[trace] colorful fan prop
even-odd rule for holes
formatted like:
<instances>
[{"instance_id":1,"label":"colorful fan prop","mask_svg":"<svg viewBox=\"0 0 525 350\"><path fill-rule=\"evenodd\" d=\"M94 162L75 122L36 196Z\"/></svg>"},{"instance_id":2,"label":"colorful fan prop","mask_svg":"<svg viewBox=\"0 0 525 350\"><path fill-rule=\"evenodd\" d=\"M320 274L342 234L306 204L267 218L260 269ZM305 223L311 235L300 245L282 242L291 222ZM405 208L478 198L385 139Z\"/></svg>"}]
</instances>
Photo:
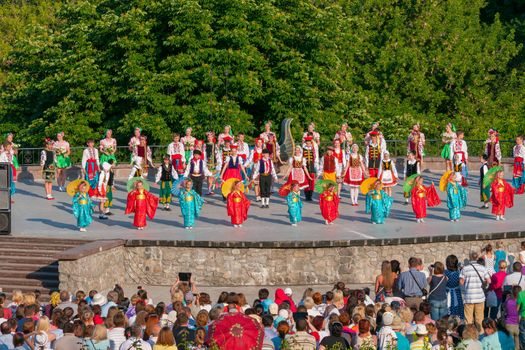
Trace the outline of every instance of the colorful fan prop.
<instances>
[{"instance_id":1,"label":"colorful fan prop","mask_svg":"<svg viewBox=\"0 0 525 350\"><path fill-rule=\"evenodd\" d=\"M483 181L483 188L490 186L496 177L497 172L504 170L502 166L496 166L491 168L490 168L484 176Z\"/></svg>"},{"instance_id":2,"label":"colorful fan prop","mask_svg":"<svg viewBox=\"0 0 525 350\"><path fill-rule=\"evenodd\" d=\"M145 190L148 191L150 190L150 186L148 182L144 179L141 177L135 177L127 181L127 187L128 193L134 190L136 182L137 182L141 181Z\"/></svg>"},{"instance_id":3,"label":"colorful fan prop","mask_svg":"<svg viewBox=\"0 0 525 350\"><path fill-rule=\"evenodd\" d=\"M318 180L315 184L315 186L314 191L317 193L323 193L329 185L333 185L334 186L337 188L337 183L331 180Z\"/></svg>"},{"instance_id":4,"label":"colorful fan prop","mask_svg":"<svg viewBox=\"0 0 525 350\"><path fill-rule=\"evenodd\" d=\"M278 191L278 194L283 197L286 197L290 192L292 187L290 183L284 183L286 184L282 185Z\"/></svg>"},{"instance_id":5,"label":"colorful fan prop","mask_svg":"<svg viewBox=\"0 0 525 350\"><path fill-rule=\"evenodd\" d=\"M234 184L240 180L233 178L231 178L223 182L221 189L221 191L224 197L227 197L233 190ZM245 192L244 191L244 185L241 181L242 185L241 186L241 191Z\"/></svg>"},{"instance_id":6,"label":"colorful fan prop","mask_svg":"<svg viewBox=\"0 0 525 350\"><path fill-rule=\"evenodd\" d=\"M413 174L405 180L405 182L403 186L403 191L406 193L410 192L413 188L414 187L416 178L420 176L420 174Z\"/></svg>"},{"instance_id":7,"label":"colorful fan prop","mask_svg":"<svg viewBox=\"0 0 525 350\"><path fill-rule=\"evenodd\" d=\"M187 179L181 176L181 177L174 181L172 185L171 192L174 196L178 196L182 187L183 185L184 187L184 181Z\"/></svg>"},{"instance_id":8,"label":"colorful fan prop","mask_svg":"<svg viewBox=\"0 0 525 350\"><path fill-rule=\"evenodd\" d=\"M373 185L378 179L379 178L374 177L370 177L362 182L360 186L360 190L363 195L366 195L371 189Z\"/></svg>"},{"instance_id":9,"label":"colorful fan prop","mask_svg":"<svg viewBox=\"0 0 525 350\"><path fill-rule=\"evenodd\" d=\"M447 187L448 181L450 177L450 176L453 172L450 170L444 173L440 179L439 188L441 192L445 192Z\"/></svg>"},{"instance_id":10,"label":"colorful fan prop","mask_svg":"<svg viewBox=\"0 0 525 350\"><path fill-rule=\"evenodd\" d=\"M83 183L87 186L86 188L86 192L89 191L90 187L89 183L85 180L81 179L76 179L68 184L66 188L66 191L69 196L73 197L78 191L79 186L82 182Z\"/></svg>"}]
</instances>

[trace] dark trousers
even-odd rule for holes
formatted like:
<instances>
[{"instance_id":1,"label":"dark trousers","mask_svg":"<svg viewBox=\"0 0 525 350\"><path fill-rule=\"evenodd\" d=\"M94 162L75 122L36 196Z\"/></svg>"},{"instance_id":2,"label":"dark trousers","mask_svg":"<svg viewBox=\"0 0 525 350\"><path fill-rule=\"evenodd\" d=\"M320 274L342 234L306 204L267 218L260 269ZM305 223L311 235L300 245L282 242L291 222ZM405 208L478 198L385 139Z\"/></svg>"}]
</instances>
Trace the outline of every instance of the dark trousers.
<instances>
[{"instance_id":1,"label":"dark trousers","mask_svg":"<svg viewBox=\"0 0 525 350\"><path fill-rule=\"evenodd\" d=\"M306 201L312 201L313 191L309 190L305 190L304 193L305 193L305 197Z\"/></svg>"},{"instance_id":2,"label":"dark trousers","mask_svg":"<svg viewBox=\"0 0 525 350\"><path fill-rule=\"evenodd\" d=\"M201 197L202 195L202 191L204 176L202 175L198 176L190 175L190 177L193 182L193 188Z\"/></svg>"},{"instance_id":3,"label":"dark trousers","mask_svg":"<svg viewBox=\"0 0 525 350\"><path fill-rule=\"evenodd\" d=\"M259 179L260 183L259 182L260 190L260 196L264 198L269 198L270 196L272 184L272 176L268 174L268 175L261 174Z\"/></svg>"}]
</instances>

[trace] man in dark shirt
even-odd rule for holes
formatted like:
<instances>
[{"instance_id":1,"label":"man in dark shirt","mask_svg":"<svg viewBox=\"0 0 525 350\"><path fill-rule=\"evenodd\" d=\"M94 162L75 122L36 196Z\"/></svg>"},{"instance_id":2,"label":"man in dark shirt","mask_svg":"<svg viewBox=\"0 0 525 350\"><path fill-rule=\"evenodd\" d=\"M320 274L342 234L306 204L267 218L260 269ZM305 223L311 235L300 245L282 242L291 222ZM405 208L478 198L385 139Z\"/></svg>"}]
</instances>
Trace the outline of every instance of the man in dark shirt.
<instances>
[{"instance_id":1,"label":"man in dark shirt","mask_svg":"<svg viewBox=\"0 0 525 350\"><path fill-rule=\"evenodd\" d=\"M188 325L189 321L188 317L186 313L181 313L177 315L177 320L172 330L176 341L176 343L179 349L185 350L189 348L189 346L193 344L195 339L195 330L189 328Z\"/></svg>"}]
</instances>

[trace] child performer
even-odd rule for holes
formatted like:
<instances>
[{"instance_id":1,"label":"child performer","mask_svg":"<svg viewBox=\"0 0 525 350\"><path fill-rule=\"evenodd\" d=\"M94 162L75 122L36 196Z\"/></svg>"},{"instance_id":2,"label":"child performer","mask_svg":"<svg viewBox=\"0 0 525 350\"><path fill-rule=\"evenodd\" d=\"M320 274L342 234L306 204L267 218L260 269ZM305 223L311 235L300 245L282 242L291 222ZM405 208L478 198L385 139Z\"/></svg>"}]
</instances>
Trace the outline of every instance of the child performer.
<instances>
[{"instance_id":1,"label":"child performer","mask_svg":"<svg viewBox=\"0 0 525 350\"><path fill-rule=\"evenodd\" d=\"M325 220L325 225L332 225L334 220L339 217L339 213L338 209L339 205L339 198L335 192L334 193L335 187L333 184L329 184L326 188L323 193L321 193L319 202L322 216Z\"/></svg>"},{"instance_id":2,"label":"child performer","mask_svg":"<svg viewBox=\"0 0 525 350\"><path fill-rule=\"evenodd\" d=\"M481 209L488 209L491 195L490 192L490 187L488 186L484 187L483 183L485 176L489 169L487 159L488 161L488 156L484 154L480 158L481 165L480 168L480 178L479 182L480 188L480 199L483 204L480 208Z\"/></svg>"},{"instance_id":3,"label":"child performer","mask_svg":"<svg viewBox=\"0 0 525 350\"><path fill-rule=\"evenodd\" d=\"M152 156L152 152L150 148L147 143L147 137L144 135L140 136L140 141L138 145L134 147L132 155L133 167L129 179L139 176L143 177L147 177L149 165L153 165Z\"/></svg>"},{"instance_id":4,"label":"child performer","mask_svg":"<svg viewBox=\"0 0 525 350\"><path fill-rule=\"evenodd\" d=\"M385 218L389 217L393 199L386 194L386 192L381 189L382 185L381 180L376 180L370 190L367 194L366 199L366 213L371 214L371 218L372 224L384 224Z\"/></svg>"},{"instance_id":5,"label":"child performer","mask_svg":"<svg viewBox=\"0 0 525 350\"><path fill-rule=\"evenodd\" d=\"M325 180L329 180L335 182L341 175L342 168L340 164L334 154L334 147L329 146L326 152L321 159L322 168L321 171L322 178Z\"/></svg>"},{"instance_id":6,"label":"child performer","mask_svg":"<svg viewBox=\"0 0 525 350\"><path fill-rule=\"evenodd\" d=\"M460 184L461 184L462 187L468 187L468 183L466 179L467 174L466 173L466 164L462 161L461 154L456 154L454 157L453 166L453 170L455 177L455 181Z\"/></svg>"},{"instance_id":7,"label":"child performer","mask_svg":"<svg viewBox=\"0 0 525 350\"><path fill-rule=\"evenodd\" d=\"M181 138L181 142L184 144L185 158L186 159L190 159L192 151L194 150L194 146L196 139L196 138L192 136L192 129L193 128L189 127L185 129L185 136Z\"/></svg>"},{"instance_id":8,"label":"child performer","mask_svg":"<svg viewBox=\"0 0 525 350\"><path fill-rule=\"evenodd\" d=\"M116 164L117 160L116 159L115 153L117 149L117 143L116 139L112 137L112 130L108 129L105 133L105 138L99 141L99 150L101 154L100 157L100 163L103 164L107 162L111 159L113 160L113 164Z\"/></svg>"},{"instance_id":9,"label":"child performer","mask_svg":"<svg viewBox=\"0 0 525 350\"><path fill-rule=\"evenodd\" d=\"M261 208L269 208L269 202L271 193L272 183L272 178L276 183L278 180L275 170L274 164L270 158L270 153L267 149L263 149L263 157L258 163L254 164L254 171L253 178L258 179L260 188L260 193L262 201Z\"/></svg>"},{"instance_id":10,"label":"child performer","mask_svg":"<svg viewBox=\"0 0 525 350\"><path fill-rule=\"evenodd\" d=\"M185 168L185 164L186 160L185 156L184 145L180 140L180 135L177 133L173 133L173 142L168 145L167 153L171 159L171 163L173 167L179 175L183 175Z\"/></svg>"},{"instance_id":11,"label":"child performer","mask_svg":"<svg viewBox=\"0 0 525 350\"><path fill-rule=\"evenodd\" d=\"M163 205L163 209L166 211L171 211L170 205L171 203L171 193L172 185L173 181L178 179L178 175L171 163L170 160L171 157L169 155L165 155L163 159L163 164L159 167L156 176L155 184L160 182L160 188L159 195L160 201Z\"/></svg>"},{"instance_id":12,"label":"child performer","mask_svg":"<svg viewBox=\"0 0 525 350\"><path fill-rule=\"evenodd\" d=\"M95 206L87 192L88 182L83 179L78 186L78 190L75 194L72 201L73 213L77 221L77 225L79 228L80 232L86 232L86 228L91 224L93 220L92 216L94 211Z\"/></svg>"},{"instance_id":13,"label":"child performer","mask_svg":"<svg viewBox=\"0 0 525 350\"><path fill-rule=\"evenodd\" d=\"M205 146L205 151L204 158L206 161L207 167L211 173L211 175L207 177L208 187L208 191L207 195L214 195L215 181L216 180L215 175L218 172L217 168L220 155L218 147L215 138L215 134L211 131L206 133L207 140Z\"/></svg>"},{"instance_id":14,"label":"child performer","mask_svg":"<svg viewBox=\"0 0 525 350\"><path fill-rule=\"evenodd\" d=\"M15 185L16 177L16 170L14 162L14 154L12 150L13 145L12 142L6 141L3 144L2 150L0 153L0 162L9 163L10 181L10 189L11 195L14 195L16 191L16 183Z\"/></svg>"},{"instance_id":15,"label":"child performer","mask_svg":"<svg viewBox=\"0 0 525 350\"><path fill-rule=\"evenodd\" d=\"M504 180L504 173L502 170L497 172L496 177L492 183L491 188L492 196L491 194L492 209L492 213L496 215L496 220L506 220L504 216L506 208L509 208L513 207L514 193L514 189L509 183Z\"/></svg>"},{"instance_id":16,"label":"child performer","mask_svg":"<svg viewBox=\"0 0 525 350\"><path fill-rule=\"evenodd\" d=\"M319 165L318 146L314 146L313 137L311 136L307 136L304 141L305 141L305 145L303 147L303 157L306 161L306 167L310 176L308 181L309 185L305 190L305 201L312 201L312 197L315 186L315 178L316 180Z\"/></svg>"},{"instance_id":17,"label":"child performer","mask_svg":"<svg viewBox=\"0 0 525 350\"><path fill-rule=\"evenodd\" d=\"M427 216L427 205L430 207L434 207L440 204L441 202L436 192L435 188L433 184L429 187L425 187L423 184L423 176L418 176L415 180L415 184L411 192L411 196L412 206L414 212L418 223L424 223L424 220Z\"/></svg>"},{"instance_id":18,"label":"child performer","mask_svg":"<svg viewBox=\"0 0 525 350\"><path fill-rule=\"evenodd\" d=\"M341 147L341 139L337 138L333 140L334 154L334 155L337 159L337 160L340 165L341 169L345 169L347 156L346 155L346 150ZM342 181L338 182L337 193L339 197L341 192L342 186Z\"/></svg>"},{"instance_id":19,"label":"child performer","mask_svg":"<svg viewBox=\"0 0 525 350\"><path fill-rule=\"evenodd\" d=\"M456 155L459 155L459 160L465 165L463 170L465 179L466 182L466 178L468 173L467 165L468 167L468 149L466 141L464 141L464 133L461 129L456 132L456 139L450 143L450 154L451 166L456 160Z\"/></svg>"},{"instance_id":20,"label":"child performer","mask_svg":"<svg viewBox=\"0 0 525 350\"><path fill-rule=\"evenodd\" d=\"M447 195L447 206L449 210L449 217L451 222L458 222L461 217L461 209L465 208L467 204L467 192L462 185L455 180L455 174L451 173L449 177L448 182L446 189Z\"/></svg>"},{"instance_id":21,"label":"child performer","mask_svg":"<svg viewBox=\"0 0 525 350\"><path fill-rule=\"evenodd\" d=\"M441 157L445 160L446 169L447 171L452 169L452 159L450 154L451 152L451 144L457 137L455 130L455 128L451 123L447 123L445 132L442 133L442 138L443 148L441 153Z\"/></svg>"},{"instance_id":22,"label":"child performer","mask_svg":"<svg viewBox=\"0 0 525 350\"><path fill-rule=\"evenodd\" d=\"M242 181L238 180L234 185L234 188L232 192L228 194L227 199L227 213L231 218L231 223L236 227L242 227L243 222L247 220L248 210L250 206L250 202L245 195L242 190Z\"/></svg>"},{"instance_id":23,"label":"child performer","mask_svg":"<svg viewBox=\"0 0 525 350\"><path fill-rule=\"evenodd\" d=\"M381 165L378 173L378 177L381 181L386 192L388 196L392 197L392 187L396 186L398 181L398 175L395 164L390 158L390 155L388 151L385 151L383 154L384 158L381 163Z\"/></svg>"},{"instance_id":24,"label":"child performer","mask_svg":"<svg viewBox=\"0 0 525 350\"><path fill-rule=\"evenodd\" d=\"M207 167L206 162L202 158L202 153L198 150L194 150L192 159L190 161L187 165L184 175L185 178L191 178L196 192L202 197L202 188L205 177L213 176Z\"/></svg>"},{"instance_id":25,"label":"child performer","mask_svg":"<svg viewBox=\"0 0 525 350\"><path fill-rule=\"evenodd\" d=\"M94 195L98 185L99 172L100 168L99 155L98 150L94 146L94 139L88 139L87 144L88 147L83 151L82 162L82 171L84 179L88 181L90 187L89 192L90 197Z\"/></svg>"},{"instance_id":26,"label":"child performer","mask_svg":"<svg viewBox=\"0 0 525 350\"><path fill-rule=\"evenodd\" d=\"M59 191L62 192L66 190L64 188L66 180L66 169L71 168L70 151L70 146L68 142L64 140L64 132L60 132L56 134L57 140L54 144L54 148L57 158L57 162L56 166L57 170L57 183L59 187Z\"/></svg>"},{"instance_id":27,"label":"child performer","mask_svg":"<svg viewBox=\"0 0 525 350\"><path fill-rule=\"evenodd\" d=\"M302 210L303 204L300 197L300 186L298 181L292 181L291 186L291 190L287 197L288 212L290 221L292 226L296 227L298 223L302 221Z\"/></svg>"},{"instance_id":28,"label":"child performer","mask_svg":"<svg viewBox=\"0 0 525 350\"><path fill-rule=\"evenodd\" d=\"M246 179L247 177L246 171L243 164L242 158L238 155L237 150L238 149L237 145L231 145L231 155L226 158L220 176L223 181L225 181L231 178L235 178L242 181L241 171L244 175Z\"/></svg>"},{"instance_id":29,"label":"child performer","mask_svg":"<svg viewBox=\"0 0 525 350\"><path fill-rule=\"evenodd\" d=\"M107 190L106 195L107 199L104 203L105 212L104 210L104 212L106 216L110 216L114 214L110 211L113 205L113 192L115 191L114 182L114 168L115 162L114 160L110 158L107 162L111 167L110 166L109 173L109 177L107 183Z\"/></svg>"},{"instance_id":30,"label":"child performer","mask_svg":"<svg viewBox=\"0 0 525 350\"><path fill-rule=\"evenodd\" d=\"M109 162L102 163L102 168L99 174L99 180L97 186L96 191L94 191L93 199L100 201L99 206L100 213L98 218L104 220L109 218L105 214L106 209L105 208L105 202L108 200L107 195L109 184L109 180L111 176L111 170L112 166Z\"/></svg>"},{"instance_id":31,"label":"child performer","mask_svg":"<svg viewBox=\"0 0 525 350\"><path fill-rule=\"evenodd\" d=\"M404 181L405 181L411 176L415 174L421 174L420 163L416 158L416 154L415 151L410 151L407 155L407 160L405 164L404 173ZM404 195L405 201L404 205L408 205L409 197L410 199L411 192L404 192Z\"/></svg>"},{"instance_id":32,"label":"child performer","mask_svg":"<svg viewBox=\"0 0 525 350\"><path fill-rule=\"evenodd\" d=\"M287 171L283 177L283 181L289 184L293 183L295 180L299 185L299 189L303 189L309 187L309 181L311 178L307 168L307 164L305 159L302 154L302 150L301 146L295 146L294 156L289 158L289 166Z\"/></svg>"},{"instance_id":33,"label":"child performer","mask_svg":"<svg viewBox=\"0 0 525 350\"><path fill-rule=\"evenodd\" d=\"M344 171L344 181L350 188L350 194L351 198L352 206L358 206L359 188L364 179L366 173L366 169L363 161L363 157L359 153L359 146L356 144L352 144L350 153L349 153L346 167Z\"/></svg>"},{"instance_id":34,"label":"child performer","mask_svg":"<svg viewBox=\"0 0 525 350\"><path fill-rule=\"evenodd\" d=\"M237 143L238 151L237 150L238 155L242 158L244 164L246 164L248 161L250 154L250 150L249 145L248 143L244 141L245 137L244 133L240 132L242 133L238 133L237 138L238 139Z\"/></svg>"},{"instance_id":35,"label":"child performer","mask_svg":"<svg viewBox=\"0 0 525 350\"><path fill-rule=\"evenodd\" d=\"M485 141L485 149L484 154L488 155L488 161L487 159L489 169L500 164L501 160L501 152L498 134L497 130L490 129L488 133L489 138Z\"/></svg>"},{"instance_id":36,"label":"child performer","mask_svg":"<svg viewBox=\"0 0 525 350\"><path fill-rule=\"evenodd\" d=\"M251 175L254 183L254 189L256 197L257 202L261 201L259 180L253 177L253 169L256 163L257 165L260 159L262 159L262 152L264 148L263 138L256 138L255 141L255 146L251 152L248 164L248 167L251 167L252 171Z\"/></svg>"},{"instance_id":37,"label":"child performer","mask_svg":"<svg viewBox=\"0 0 525 350\"><path fill-rule=\"evenodd\" d=\"M367 144L365 155L365 163L367 167L370 177L378 177L379 170L383 153L387 149L382 147L382 142L379 141L379 131L375 130L369 132L370 141Z\"/></svg>"},{"instance_id":38,"label":"child performer","mask_svg":"<svg viewBox=\"0 0 525 350\"><path fill-rule=\"evenodd\" d=\"M127 204L125 214L135 213L134 218L133 225L139 229L137 230L143 230L147 225L146 217L153 219L155 215L159 200L159 198L153 195L145 189L142 180L139 180L134 183L134 189L130 191L127 197Z\"/></svg>"},{"instance_id":39,"label":"child performer","mask_svg":"<svg viewBox=\"0 0 525 350\"><path fill-rule=\"evenodd\" d=\"M191 179L187 179L184 183L184 188L180 191L179 196L179 203L184 221L184 225L185 229L193 229L194 224L196 219L199 215L204 202L200 195L192 189L193 183Z\"/></svg>"},{"instance_id":40,"label":"child performer","mask_svg":"<svg viewBox=\"0 0 525 350\"><path fill-rule=\"evenodd\" d=\"M525 147L523 144L524 136L520 135L516 137L516 144L513 149L514 164L513 173L513 178L512 182L514 189L515 187L516 194L523 194L525 191L525 171L524 167L525 153Z\"/></svg>"},{"instance_id":41,"label":"child performer","mask_svg":"<svg viewBox=\"0 0 525 350\"><path fill-rule=\"evenodd\" d=\"M57 160L55 152L53 148L53 141L48 138L45 143L45 149L41 153L41 157L42 175L45 183L46 200L54 200L52 193L52 185L55 178L55 169Z\"/></svg>"}]
</instances>

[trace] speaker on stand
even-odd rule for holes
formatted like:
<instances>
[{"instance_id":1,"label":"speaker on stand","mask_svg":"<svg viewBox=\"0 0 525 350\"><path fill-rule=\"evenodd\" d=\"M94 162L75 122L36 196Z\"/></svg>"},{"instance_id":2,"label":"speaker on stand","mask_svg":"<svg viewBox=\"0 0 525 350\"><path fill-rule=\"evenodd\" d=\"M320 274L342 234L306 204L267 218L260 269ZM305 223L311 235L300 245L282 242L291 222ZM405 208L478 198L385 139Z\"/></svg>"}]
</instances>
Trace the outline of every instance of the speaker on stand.
<instances>
[{"instance_id":1,"label":"speaker on stand","mask_svg":"<svg viewBox=\"0 0 525 350\"><path fill-rule=\"evenodd\" d=\"M11 175L12 177L11 169L11 165L8 163L0 163L0 235L11 235Z\"/></svg>"}]
</instances>

